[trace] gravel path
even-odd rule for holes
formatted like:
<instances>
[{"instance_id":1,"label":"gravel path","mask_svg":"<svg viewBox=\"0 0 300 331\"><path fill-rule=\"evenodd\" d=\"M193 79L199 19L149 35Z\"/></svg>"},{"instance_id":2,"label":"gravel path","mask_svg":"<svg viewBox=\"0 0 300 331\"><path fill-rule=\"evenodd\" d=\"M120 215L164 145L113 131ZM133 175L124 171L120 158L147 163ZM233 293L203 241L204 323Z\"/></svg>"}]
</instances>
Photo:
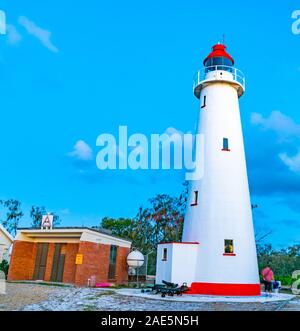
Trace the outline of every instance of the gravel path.
<instances>
[{"instance_id":1,"label":"gravel path","mask_svg":"<svg viewBox=\"0 0 300 331\"><path fill-rule=\"evenodd\" d=\"M56 286L49 286L32 284L10 283L6 283L6 294L0 294L0 311L18 310L27 305L34 304L42 301L47 300L50 294L54 294L59 292L61 288Z\"/></svg>"},{"instance_id":2,"label":"gravel path","mask_svg":"<svg viewBox=\"0 0 300 331\"><path fill-rule=\"evenodd\" d=\"M211 303L213 302L197 303L173 302L162 300L154 300L117 294L113 290L67 287L48 286L42 285L10 283L7 286L7 295L0 295L0 310L60 311L62 310L81 311L112 311L116 310L123 311L149 311L153 310L158 311L250 311L257 310L262 311L285 310L295 310L300 311L300 299L295 299L285 303L281 302L257 303Z\"/></svg>"}]
</instances>

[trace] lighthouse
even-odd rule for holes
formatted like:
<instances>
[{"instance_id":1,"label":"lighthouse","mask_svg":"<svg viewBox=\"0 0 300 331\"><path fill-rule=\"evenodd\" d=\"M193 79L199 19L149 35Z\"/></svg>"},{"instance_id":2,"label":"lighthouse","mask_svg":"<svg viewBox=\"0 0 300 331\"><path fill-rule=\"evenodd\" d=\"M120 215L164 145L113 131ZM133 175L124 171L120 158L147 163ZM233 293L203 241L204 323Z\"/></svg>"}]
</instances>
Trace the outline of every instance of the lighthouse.
<instances>
[{"instance_id":1,"label":"lighthouse","mask_svg":"<svg viewBox=\"0 0 300 331\"><path fill-rule=\"evenodd\" d=\"M182 242L178 243L162 243L158 246L156 283L165 280L180 284L185 282L189 285L191 294L242 296L253 296L260 295L260 285L255 241L249 190L241 120L240 116L239 99L245 93L245 78L242 72L234 66L234 60L228 53L225 45L218 44L212 47L212 52L204 59L204 68L197 73L193 85L193 92L200 102L197 133L203 135L204 147L204 152L197 160L203 168L203 176L199 179L190 182L190 186L183 231Z\"/></svg>"}]
</instances>

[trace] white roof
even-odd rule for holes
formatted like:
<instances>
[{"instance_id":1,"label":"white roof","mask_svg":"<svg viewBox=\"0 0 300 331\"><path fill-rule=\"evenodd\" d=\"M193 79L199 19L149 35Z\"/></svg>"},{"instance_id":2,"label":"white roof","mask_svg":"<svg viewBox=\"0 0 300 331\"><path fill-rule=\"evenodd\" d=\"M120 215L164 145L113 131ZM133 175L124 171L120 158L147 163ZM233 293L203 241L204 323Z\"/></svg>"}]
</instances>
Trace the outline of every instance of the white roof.
<instances>
[{"instance_id":1,"label":"white roof","mask_svg":"<svg viewBox=\"0 0 300 331\"><path fill-rule=\"evenodd\" d=\"M46 242L52 240L61 241L61 240L77 242L81 241L85 241L103 244L117 245L123 247L131 248L131 242L132 241L117 237L113 235L97 231L98 230L87 228L78 228L75 227L71 228L64 228L42 229L36 229L26 228L18 229L16 239L18 240L37 241L35 242L42 241Z\"/></svg>"},{"instance_id":2,"label":"white roof","mask_svg":"<svg viewBox=\"0 0 300 331\"><path fill-rule=\"evenodd\" d=\"M1 223L0 224L0 232L4 233L4 234L11 242L11 244L14 240L13 236L5 229Z\"/></svg>"}]
</instances>

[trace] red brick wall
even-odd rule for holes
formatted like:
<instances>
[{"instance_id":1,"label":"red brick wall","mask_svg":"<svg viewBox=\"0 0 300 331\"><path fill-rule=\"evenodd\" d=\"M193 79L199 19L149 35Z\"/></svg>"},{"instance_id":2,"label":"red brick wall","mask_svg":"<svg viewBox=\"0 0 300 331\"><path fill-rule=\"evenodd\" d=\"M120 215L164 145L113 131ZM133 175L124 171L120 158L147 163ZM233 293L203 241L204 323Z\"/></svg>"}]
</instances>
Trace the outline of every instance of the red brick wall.
<instances>
[{"instance_id":1,"label":"red brick wall","mask_svg":"<svg viewBox=\"0 0 300 331\"><path fill-rule=\"evenodd\" d=\"M76 265L75 263L76 259L76 255L78 252L79 248L79 244L74 243L74 244L69 243L66 247L65 262L64 266L63 281L65 283L75 283Z\"/></svg>"},{"instance_id":2,"label":"red brick wall","mask_svg":"<svg viewBox=\"0 0 300 331\"><path fill-rule=\"evenodd\" d=\"M14 244L12 253L8 278L10 280L32 280L35 266L35 262L37 249L37 245L36 243L21 241L15 241ZM76 266L75 263L76 255L78 251L79 244L67 244L65 259L65 263L63 277L63 282L70 283L74 283L75 281ZM48 251L46 267L44 281L50 281L55 247L55 243L49 243L48 247Z\"/></svg>"},{"instance_id":3,"label":"red brick wall","mask_svg":"<svg viewBox=\"0 0 300 331\"><path fill-rule=\"evenodd\" d=\"M83 286L87 286L89 278L94 275L96 276L96 282L106 282L108 277L108 266L109 260L110 246L108 245L99 244L88 242L80 242L78 254L83 254L83 265L77 265L75 281L76 285Z\"/></svg>"},{"instance_id":4,"label":"red brick wall","mask_svg":"<svg viewBox=\"0 0 300 331\"><path fill-rule=\"evenodd\" d=\"M35 260L37 248L37 244L31 242L19 241L15 241L13 247L10 264L8 276L8 280L31 280L33 276L35 264Z\"/></svg>"},{"instance_id":5,"label":"red brick wall","mask_svg":"<svg viewBox=\"0 0 300 331\"><path fill-rule=\"evenodd\" d=\"M130 250L129 248L122 247L118 247L117 255L116 268L116 282L119 284L128 282L128 274L127 255L129 254Z\"/></svg>"},{"instance_id":6,"label":"red brick wall","mask_svg":"<svg viewBox=\"0 0 300 331\"><path fill-rule=\"evenodd\" d=\"M108 280L109 259L110 251L110 245L106 245L87 242L81 242L78 244L67 243L66 248L65 261L63 277L63 282L68 283L74 283L80 286L87 286L88 280L91 276L96 276L96 282L107 282ZM11 258L8 280L32 280L34 271L37 248L37 244L23 241L15 241ZM129 252L129 248L119 247L118 246L116 266L116 275L115 279L116 283L120 283L127 282L128 278L128 272L126 258ZM54 243L49 243L47 261L45 275L45 281L50 281L55 245ZM83 265L75 265L76 254L83 254Z\"/></svg>"},{"instance_id":7,"label":"red brick wall","mask_svg":"<svg viewBox=\"0 0 300 331\"><path fill-rule=\"evenodd\" d=\"M91 276L96 276L96 282L107 282L108 280L109 261L110 249L110 245L106 245L93 243L89 242L80 242L79 247L78 253L83 255L83 265L77 265L75 283L80 286L87 286L88 280ZM129 248L118 247L117 255L116 268L116 277L115 279L116 283L123 283L128 281L128 272L126 259L129 252Z\"/></svg>"}]
</instances>

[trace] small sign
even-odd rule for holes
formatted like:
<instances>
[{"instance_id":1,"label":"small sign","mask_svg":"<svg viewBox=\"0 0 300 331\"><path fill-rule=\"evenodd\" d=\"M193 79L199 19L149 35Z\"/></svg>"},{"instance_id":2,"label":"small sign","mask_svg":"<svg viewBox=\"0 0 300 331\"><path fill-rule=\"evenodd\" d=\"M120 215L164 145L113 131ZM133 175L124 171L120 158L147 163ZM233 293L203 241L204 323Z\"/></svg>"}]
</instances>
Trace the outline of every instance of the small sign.
<instances>
[{"instance_id":1,"label":"small sign","mask_svg":"<svg viewBox=\"0 0 300 331\"><path fill-rule=\"evenodd\" d=\"M77 254L76 256L76 260L75 264L78 265L82 265L83 261L83 254Z\"/></svg>"},{"instance_id":2,"label":"small sign","mask_svg":"<svg viewBox=\"0 0 300 331\"><path fill-rule=\"evenodd\" d=\"M47 214L49 215L44 215L42 219L42 223L41 228L44 229L52 229L53 223L53 215Z\"/></svg>"}]
</instances>

